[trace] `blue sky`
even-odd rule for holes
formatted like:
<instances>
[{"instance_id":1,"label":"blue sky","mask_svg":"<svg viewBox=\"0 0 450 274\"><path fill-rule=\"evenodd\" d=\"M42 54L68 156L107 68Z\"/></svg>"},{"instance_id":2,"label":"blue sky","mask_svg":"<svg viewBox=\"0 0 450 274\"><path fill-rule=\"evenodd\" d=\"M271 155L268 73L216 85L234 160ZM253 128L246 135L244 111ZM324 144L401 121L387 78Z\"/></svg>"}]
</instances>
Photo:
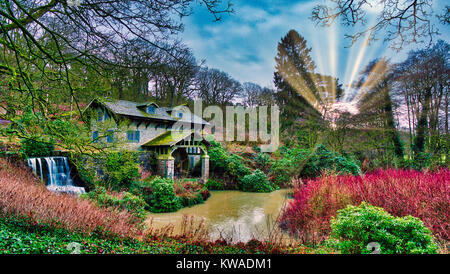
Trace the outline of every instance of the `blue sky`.
<instances>
[{"instance_id":1,"label":"blue sky","mask_svg":"<svg viewBox=\"0 0 450 274\"><path fill-rule=\"evenodd\" d=\"M184 18L185 29L181 37L186 45L190 47L198 60L205 60L207 66L223 70L241 82L254 82L264 86L274 87L272 81L275 63L274 58L277 52L277 44L284 35L291 29L295 29L306 38L309 47L312 47L312 55L317 67L318 72L338 77L345 85L355 78L355 74L371 60L377 57L385 56L389 57L394 61L400 61L404 59L408 50L412 48L418 48L418 45L407 47L398 53L391 50L383 42L383 37L363 51L361 49L362 40L349 48L350 41L344 38L344 34L351 30L338 25L329 28L317 26L309 19L313 7L323 2L322 0L300 1L276 0L231 0L235 13L228 15L224 15L222 21L214 22L213 17L203 8L197 6L192 16ZM449 28L438 24L439 29L442 34L439 38L449 42ZM433 8L437 10L442 8L445 2L440 0L433 3Z\"/></svg>"}]
</instances>

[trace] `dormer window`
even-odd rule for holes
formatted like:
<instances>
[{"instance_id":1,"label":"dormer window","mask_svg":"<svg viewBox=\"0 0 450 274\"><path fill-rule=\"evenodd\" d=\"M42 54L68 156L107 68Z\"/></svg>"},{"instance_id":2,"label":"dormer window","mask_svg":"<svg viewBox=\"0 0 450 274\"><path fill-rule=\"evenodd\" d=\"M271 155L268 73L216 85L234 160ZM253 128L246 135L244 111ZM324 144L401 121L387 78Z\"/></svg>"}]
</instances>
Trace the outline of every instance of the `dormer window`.
<instances>
[{"instance_id":1,"label":"dormer window","mask_svg":"<svg viewBox=\"0 0 450 274\"><path fill-rule=\"evenodd\" d=\"M110 117L107 111L104 111L100 109L98 111L98 116L97 118L98 122L106 121L110 119Z\"/></svg>"},{"instance_id":2,"label":"dormer window","mask_svg":"<svg viewBox=\"0 0 450 274\"><path fill-rule=\"evenodd\" d=\"M99 109L98 112L98 119L96 119L100 122L103 121L103 111Z\"/></svg>"},{"instance_id":3,"label":"dormer window","mask_svg":"<svg viewBox=\"0 0 450 274\"><path fill-rule=\"evenodd\" d=\"M152 105L151 105L147 107L147 113L151 114L155 114L155 110L156 110L154 106Z\"/></svg>"}]
</instances>

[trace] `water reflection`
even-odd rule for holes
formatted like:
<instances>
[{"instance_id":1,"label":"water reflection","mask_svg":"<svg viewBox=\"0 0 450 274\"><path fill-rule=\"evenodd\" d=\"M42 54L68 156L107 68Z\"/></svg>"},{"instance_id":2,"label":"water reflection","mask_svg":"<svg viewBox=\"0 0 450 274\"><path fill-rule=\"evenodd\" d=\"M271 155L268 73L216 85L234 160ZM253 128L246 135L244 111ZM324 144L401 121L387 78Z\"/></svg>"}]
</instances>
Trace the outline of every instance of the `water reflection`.
<instances>
[{"instance_id":1,"label":"water reflection","mask_svg":"<svg viewBox=\"0 0 450 274\"><path fill-rule=\"evenodd\" d=\"M152 225L157 228L172 224L175 226L175 232L180 231L183 215L190 215L195 216L199 221L203 218L210 229L210 236L212 240L220 238L233 239L234 242L239 241L245 242L253 238L261 239L262 240L267 237L271 228L280 211L287 200L286 194L290 191L285 189L267 193L250 193L235 191L213 191L211 197L203 204L189 208L185 208L173 213L149 214L149 220L152 219Z\"/></svg>"}]
</instances>

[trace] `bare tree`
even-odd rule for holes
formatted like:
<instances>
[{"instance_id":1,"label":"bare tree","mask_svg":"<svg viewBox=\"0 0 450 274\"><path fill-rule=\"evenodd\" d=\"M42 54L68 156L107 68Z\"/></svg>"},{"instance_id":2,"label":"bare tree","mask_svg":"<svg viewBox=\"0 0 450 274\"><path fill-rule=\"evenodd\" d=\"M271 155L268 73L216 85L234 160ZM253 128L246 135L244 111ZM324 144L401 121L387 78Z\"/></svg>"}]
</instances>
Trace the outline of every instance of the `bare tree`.
<instances>
[{"instance_id":1,"label":"bare tree","mask_svg":"<svg viewBox=\"0 0 450 274\"><path fill-rule=\"evenodd\" d=\"M370 41L375 40L379 32L386 31L385 41L391 41L391 47L395 49L401 49L405 44L422 42L422 38L427 38L431 45L434 36L438 34L438 30L436 25L431 20L435 14L432 7L432 0L409 0L405 1L399 0L328 0L329 5L318 5L313 9L312 16L313 21L328 26L332 24L339 18L344 26L356 26L364 28L362 30L346 36L352 39L352 44L363 36L368 35ZM374 9L377 13L376 22L370 25L367 24L367 10ZM448 24L449 10L447 5L445 12L439 15L443 24Z\"/></svg>"},{"instance_id":2,"label":"bare tree","mask_svg":"<svg viewBox=\"0 0 450 274\"><path fill-rule=\"evenodd\" d=\"M198 72L197 76L196 85L196 89L199 97L208 104L224 106L228 105L232 105L234 100L242 93L242 88L241 84L237 81L233 79L226 73L216 69L211 69L204 67Z\"/></svg>"},{"instance_id":3,"label":"bare tree","mask_svg":"<svg viewBox=\"0 0 450 274\"><path fill-rule=\"evenodd\" d=\"M263 90L260 86L254 83L248 82L247 82L242 85L243 92L242 93L243 104L248 107L253 107L261 104L260 100Z\"/></svg>"},{"instance_id":4,"label":"bare tree","mask_svg":"<svg viewBox=\"0 0 450 274\"><path fill-rule=\"evenodd\" d=\"M398 93L404 95L404 101L407 106L408 115L411 138L414 144L414 150L416 153L425 151L427 140L430 149L433 153L439 151L440 143L440 132L448 133L448 106L450 59L450 46L445 42L440 40L430 49L411 51L405 61L397 65L396 74L397 87L396 88Z\"/></svg>"},{"instance_id":5,"label":"bare tree","mask_svg":"<svg viewBox=\"0 0 450 274\"><path fill-rule=\"evenodd\" d=\"M173 107L175 103L179 103L179 100L183 97L191 97L195 91L194 87L197 73L199 68L195 57L189 49L181 47L182 48L172 48L169 55L166 54L161 66L153 73L152 80L154 83L155 94L158 99L163 100L167 100L169 104Z\"/></svg>"}]
</instances>

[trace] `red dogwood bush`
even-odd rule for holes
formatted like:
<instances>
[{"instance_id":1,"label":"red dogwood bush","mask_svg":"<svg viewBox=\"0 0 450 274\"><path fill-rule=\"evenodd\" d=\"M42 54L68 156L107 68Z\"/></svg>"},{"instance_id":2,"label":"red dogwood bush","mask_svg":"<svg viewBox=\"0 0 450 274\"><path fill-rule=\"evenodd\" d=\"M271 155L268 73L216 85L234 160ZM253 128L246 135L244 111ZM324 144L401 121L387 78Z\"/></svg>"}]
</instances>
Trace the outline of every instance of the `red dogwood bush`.
<instances>
[{"instance_id":1,"label":"red dogwood bush","mask_svg":"<svg viewBox=\"0 0 450 274\"><path fill-rule=\"evenodd\" d=\"M341 209L350 204L357 205L364 201L378 207L382 207L391 214L399 217L410 215L420 218L438 240L448 241L450 237L449 217L450 213L450 170L444 169L434 172L424 172L412 170L384 170L380 169L363 176L325 176L308 181L305 186L298 188L294 191L293 200L286 208L281 219L281 226L291 233L295 234L306 242L319 242L325 239L330 230L329 219L336 214L337 210Z\"/></svg>"}]
</instances>

